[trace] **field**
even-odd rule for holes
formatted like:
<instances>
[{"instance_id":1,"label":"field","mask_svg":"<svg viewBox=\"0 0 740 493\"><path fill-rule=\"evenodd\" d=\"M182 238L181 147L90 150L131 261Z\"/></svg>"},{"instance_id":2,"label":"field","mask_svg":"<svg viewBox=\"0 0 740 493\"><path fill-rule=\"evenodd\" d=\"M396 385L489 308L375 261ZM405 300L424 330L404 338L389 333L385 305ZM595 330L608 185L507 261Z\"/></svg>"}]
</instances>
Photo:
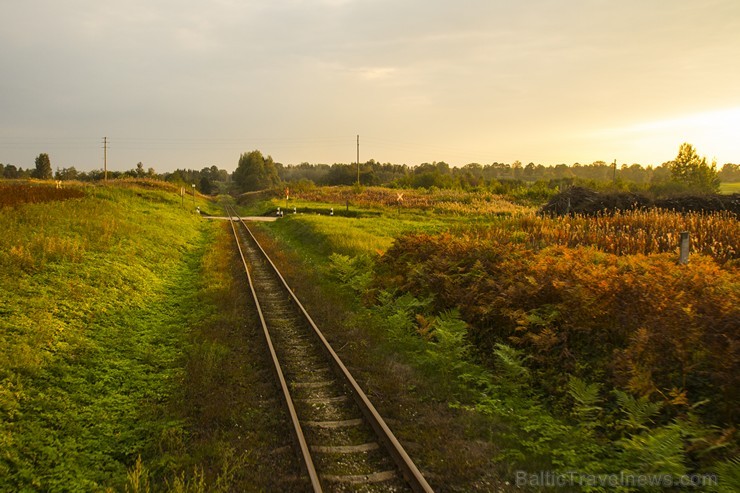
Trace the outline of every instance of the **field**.
<instances>
[{"instance_id":1,"label":"field","mask_svg":"<svg viewBox=\"0 0 740 493\"><path fill-rule=\"evenodd\" d=\"M727 486L738 475L736 429L740 367L738 253L740 231L736 217L726 214L705 215L647 211L588 217L545 218L512 205L481 211L475 197L455 196L454 207L434 207L434 196L400 207L391 200L395 191L362 193L353 202L351 193L319 190L286 204L311 213L290 215L263 228L296 254L306 268L320 272L354 294L358 301L349 317L357 324L374 324L390 346L384 350L401 352L427 380L436 380L436 398L454 407L487 416L499 431L491 440L504 447L499 461L526 470L575 470L593 473L626 470L641 474L721 474ZM690 231L693 251L688 265L677 265L679 232ZM286 205L285 200L274 199L265 209ZM332 206L336 216L326 214Z\"/></svg>"},{"instance_id":2,"label":"field","mask_svg":"<svg viewBox=\"0 0 740 493\"><path fill-rule=\"evenodd\" d=\"M739 355L738 220L726 214L700 215L649 211L596 217L546 218L493 194L442 191L424 192L339 187L296 190L289 197L255 198L241 206L244 213L271 213L280 207L288 213L277 222L258 225L257 231L301 298L399 436L442 491L514 491L515 471L578 471L585 474L708 475L720 482L694 491L736 491L739 472L737 427ZM112 185L69 184L61 191L41 183L1 186L7 199L0 212L0 491L276 491L281 474L294 474L272 452L285 444L279 416L269 405L274 388L259 375L261 352L254 316L246 308L243 272L236 271L227 228L198 218L189 199L183 204L178 189L156 181L122 181ZM688 265L678 265L677 234L689 230L693 249ZM196 205L215 214L219 206L198 196ZM597 485L583 491L613 491Z\"/></svg>"},{"instance_id":3,"label":"field","mask_svg":"<svg viewBox=\"0 0 740 493\"><path fill-rule=\"evenodd\" d=\"M727 194L740 193L740 182L726 183L724 182L720 184L720 193Z\"/></svg>"},{"instance_id":4,"label":"field","mask_svg":"<svg viewBox=\"0 0 740 493\"><path fill-rule=\"evenodd\" d=\"M252 207L251 213L271 212L281 208L287 211L290 227L315 235L312 239L324 253L384 252L399 234L407 231L428 232L452 230L459 235L481 235L527 245L539 249L554 245L575 246L591 245L603 251L620 255L678 252L678 239L681 231L690 231L693 252L706 254L721 262L736 261L740 255L737 238L740 234L740 224L730 212L707 215L653 210L603 214L596 217L570 216L555 218L538 215L533 208L517 206L498 196L487 193L466 193L461 191L417 192L368 187L357 194L349 187L330 187L301 193L287 201L278 198ZM395 199L402 192L404 200L399 207Z\"/></svg>"}]
</instances>

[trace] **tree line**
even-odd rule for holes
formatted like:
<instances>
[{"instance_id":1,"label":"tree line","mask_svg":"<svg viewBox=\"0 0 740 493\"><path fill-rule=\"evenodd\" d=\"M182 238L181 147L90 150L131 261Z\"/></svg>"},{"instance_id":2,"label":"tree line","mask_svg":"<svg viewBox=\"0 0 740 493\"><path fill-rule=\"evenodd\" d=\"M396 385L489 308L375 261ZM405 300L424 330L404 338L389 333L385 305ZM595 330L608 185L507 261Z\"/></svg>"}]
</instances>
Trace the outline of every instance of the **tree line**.
<instances>
[{"instance_id":1,"label":"tree line","mask_svg":"<svg viewBox=\"0 0 740 493\"><path fill-rule=\"evenodd\" d=\"M444 162L424 163L415 167L377 162L372 160L359 164L359 180L362 185L390 185L402 188L505 188L514 184L541 182L567 183L580 182L602 183L609 182L624 188L637 189L653 188L658 189L680 189L682 183L688 188L706 192L717 191L720 182L740 182L740 164L727 163L718 171L715 164L708 164L705 158L700 158L692 146L684 143L677 158L655 167L637 164L621 165L599 161L589 164L582 164L546 166L530 162L524 166L521 162L484 164L472 163L459 167L453 167ZM358 181L358 166L354 164L316 164L302 163L298 165L287 166L277 165L278 173L282 181L296 183L305 181L320 185L352 185Z\"/></svg>"},{"instance_id":2,"label":"tree line","mask_svg":"<svg viewBox=\"0 0 740 493\"><path fill-rule=\"evenodd\" d=\"M550 188L571 184L585 184L593 187L608 186L630 190L649 190L661 195L684 192L717 193L721 182L740 182L740 165L726 162L719 171L716 162L708 163L706 157L701 157L690 143L682 143L675 159L655 167L649 166L608 163L600 160L590 164L582 164L546 166L531 162L524 166L519 160L511 164L495 162L490 164L470 163L460 167L453 167L444 162L423 163L414 167L388 163L381 163L371 160L357 164L316 164L304 163L286 166L272 161L268 156L263 167L242 168L242 159L237 172L243 171L252 177L248 189L270 188L277 181L294 185L311 184L323 186L360 184L365 185L382 185L403 188L461 188L465 189L484 188L501 193L508 193L516 189L546 186ZM265 177L261 182L256 178L261 172Z\"/></svg>"},{"instance_id":3,"label":"tree line","mask_svg":"<svg viewBox=\"0 0 740 493\"><path fill-rule=\"evenodd\" d=\"M598 161L587 164L545 166L531 162L525 165L520 162L483 164L471 163L456 168L444 162L423 163L417 166L402 164L381 163L372 159L363 163L310 164L306 162L295 165L286 165L278 163L258 150L241 154L235 171L231 173L215 166L205 167L200 170L178 169L173 172L159 174L151 167L146 169L141 162L129 171L108 171L108 178L148 178L186 185L194 184L201 193L245 192L287 186L319 185L324 186L360 184L367 186L381 185L402 188L485 188L505 193L514 188L546 184L551 187L575 183L595 186L605 184L631 190L651 190L658 193L689 191L702 192L717 192L720 182L740 182L740 164L726 163L718 171L716 163L708 163L705 157L700 157L692 145L685 143L680 146L676 158L654 167L637 164L621 164ZM48 154L42 153L36 158L35 168L24 170L8 164L0 164L0 176L7 179L26 178L91 181L103 180L104 170L81 172L72 167L53 170Z\"/></svg>"},{"instance_id":4,"label":"tree line","mask_svg":"<svg viewBox=\"0 0 740 493\"><path fill-rule=\"evenodd\" d=\"M228 185L231 180L231 174L226 170L220 169L215 166L205 167L200 170L178 169L172 172L158 173L150 166L147 170L140 161L134 168L124 171L107 171L107 178L112 180L124 178L144 178L164 181L184 185L196 184L199 192L206 194L210 194L218 191L220 185ZM102 169L87 171L78 171L74 166L66 168L58 168L54 172L48 154L42 153L35 159L35 167L26 169L9 164L0 164L0 178L11 179L31 179L94 182L106 179L106 172Z\"/></svg>"}]
</instances>

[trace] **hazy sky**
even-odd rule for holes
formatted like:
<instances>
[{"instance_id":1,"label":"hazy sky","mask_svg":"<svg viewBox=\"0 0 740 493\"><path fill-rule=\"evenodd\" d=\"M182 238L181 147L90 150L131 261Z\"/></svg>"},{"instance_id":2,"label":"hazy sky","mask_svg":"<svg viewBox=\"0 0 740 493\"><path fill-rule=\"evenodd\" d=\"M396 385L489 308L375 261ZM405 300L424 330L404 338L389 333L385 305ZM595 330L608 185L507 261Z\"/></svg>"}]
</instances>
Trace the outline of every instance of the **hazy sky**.
<instances>
[{"instance_id":1,"label":"hazy sky","mask_svg":"<svg viewBox=\"0 0 740 493\"><path fill-rule=\"evenodd\" d=\"M740 0L116 0L0 0L0 162L30 168L39 152L49 153L53 167L103 168L102 137L109 137L108 169L127 170L140 162L159 171L212 166L234 170L240 153L258 149L284 164L355 162L357 133L361 136L360 159L410 164L443 160L454 165L519 161L549 164L616 160L620 163L659 164L674 158L682 141L688 141L711 160L740 163Z\"/></svg>"}]
</instances>

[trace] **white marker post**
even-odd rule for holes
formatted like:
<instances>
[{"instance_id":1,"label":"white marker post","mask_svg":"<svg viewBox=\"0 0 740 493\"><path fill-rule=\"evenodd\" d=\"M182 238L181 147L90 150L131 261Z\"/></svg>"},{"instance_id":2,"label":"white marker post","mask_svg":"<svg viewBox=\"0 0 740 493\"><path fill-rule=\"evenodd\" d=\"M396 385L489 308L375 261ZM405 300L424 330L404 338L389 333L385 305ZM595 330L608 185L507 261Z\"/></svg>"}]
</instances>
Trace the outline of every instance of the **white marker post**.
<instances>
[{"instance_id":1,"label":"white marker post","mask_svg":"<svg viewBox=\"0 0 740 493\"><path fill-rule=\"evenodd\" d=\"M680 249L679 264L684 265L688 264L689 259L690 241L690 236L689 232L685 231L680 233Z\"/></svg>"}]
</instances>

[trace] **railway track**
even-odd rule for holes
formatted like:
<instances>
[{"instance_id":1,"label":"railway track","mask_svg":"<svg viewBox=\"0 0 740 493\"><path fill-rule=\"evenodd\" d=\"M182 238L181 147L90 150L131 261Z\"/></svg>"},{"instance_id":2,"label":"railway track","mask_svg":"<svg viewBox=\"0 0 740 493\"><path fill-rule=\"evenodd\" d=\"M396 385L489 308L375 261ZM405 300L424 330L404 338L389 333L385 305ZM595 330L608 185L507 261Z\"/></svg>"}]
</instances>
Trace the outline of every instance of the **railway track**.
<instances>
[{"instance_id":1,"label":"railway track","mask_svg":"<svg viewBox=\"0 0 740 493\"><path fill-rule=\"evenodd\" d=\"M432 489L294 294L242 219L231 209L231 227L244 266L265 337L292 425L292 430L306 475L302 484L310 491L401 491L432 492Z\"/></svg>"}]
</instances>

